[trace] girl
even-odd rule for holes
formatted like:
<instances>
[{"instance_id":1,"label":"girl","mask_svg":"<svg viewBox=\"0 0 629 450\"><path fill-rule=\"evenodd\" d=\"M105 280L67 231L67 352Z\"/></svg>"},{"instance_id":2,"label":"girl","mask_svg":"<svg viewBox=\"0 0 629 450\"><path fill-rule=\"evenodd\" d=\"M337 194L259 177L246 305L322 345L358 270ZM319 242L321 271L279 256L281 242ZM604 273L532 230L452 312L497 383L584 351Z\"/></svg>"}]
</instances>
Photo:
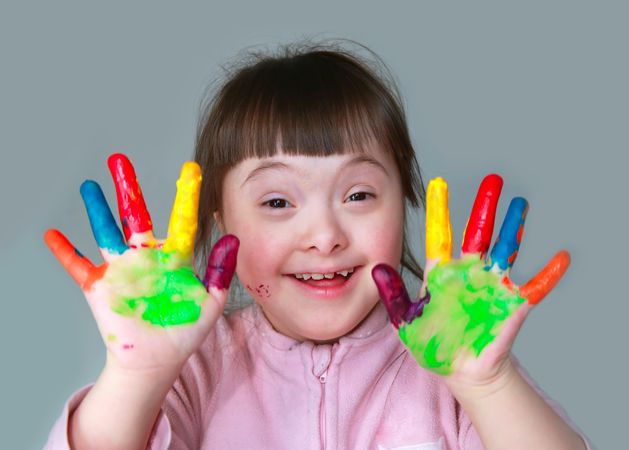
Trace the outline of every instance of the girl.
<instances>
[{"instance_id":1,"label":"girl","mask_svg":"<svg viewBox=\"0 0 629 450\"><path fill-rule=\"evenodd\" d=\"M46 242L85 293L108 351L105 366L97 382L74 393L49 436L48 448L131 448L442 449L587 448L583 439L567 422L560 408L550 406L509 352L529 308L553 287L568 266L568 255L562 252L532 281L519 289L507 277L518 247L527 206L523 199L515 199L497 241L485 265L502 179L492 174L483 181L469 220L461 260L452 260L446 184L440 178L429 184L427 212L427 280L405 241L405 205L424 206L425 192L397 91L384 75L343 48L301 46L274 56L260 55L236 69L207 106L198 133L195 161L183 165L166 241L156 240L132 165L124 155L114 154L107 160L116 186L123 237L97 184L88 180L80 187L92 228L105 262L95 267L56 230L46 232ZM256 302L223 316L233 271ZM410 301L396 269L404 268L424 281L418 301ZM195 235L197 263L206 268L202 283L191 268ZM213 247L209 244L216 228L224 235Z\"/></svg>"}]
</instances>

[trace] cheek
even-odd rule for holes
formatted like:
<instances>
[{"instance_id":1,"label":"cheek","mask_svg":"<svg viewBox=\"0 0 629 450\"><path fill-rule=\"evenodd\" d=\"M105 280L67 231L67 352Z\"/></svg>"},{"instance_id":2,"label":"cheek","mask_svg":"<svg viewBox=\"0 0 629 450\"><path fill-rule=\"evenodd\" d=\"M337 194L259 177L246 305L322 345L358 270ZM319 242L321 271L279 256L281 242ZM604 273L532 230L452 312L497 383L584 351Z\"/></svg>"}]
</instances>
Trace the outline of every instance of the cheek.
<instances>
[{"instance_id":1,"label":"cheek","mask_svg":"<svg viewBox=\"0 0 629 450\"><path fill-rule=\"evenodd\" d=\"M385 227L373 233L377 238L373 240L373 250L377 258L381 262L385 262L394 267L398 265L401 259L403 242L401 228Z\"/></svg>"},{"instance_id":2,"label":"cheek","mask_svg":"<svg viewBox=\"0 0 629 450\"><path fill-rule=\"evenodd\" d=\"M239 233L240 244L238 256L237 273L241 282L254 298L259 299L269 298L274 289L274 285L282 271L286 253L286 243L281 240L278 233L256 227L243 227Z\"/></svg>"},{"instance_id":3,"label":"cheek","mask_svg":"<svg viewBox=\"0 0 629 450\"><path fill-rule=\"evenodd\" d=\"M374 261L387 263L392 266L397 266L401 260L403 241L403 217L395 211L385 217L385 219L375 220L366 226L361 228L361 234L356 242L362 242L364 250L370 253L370 258Z\"/></svg>"}]
</instances>

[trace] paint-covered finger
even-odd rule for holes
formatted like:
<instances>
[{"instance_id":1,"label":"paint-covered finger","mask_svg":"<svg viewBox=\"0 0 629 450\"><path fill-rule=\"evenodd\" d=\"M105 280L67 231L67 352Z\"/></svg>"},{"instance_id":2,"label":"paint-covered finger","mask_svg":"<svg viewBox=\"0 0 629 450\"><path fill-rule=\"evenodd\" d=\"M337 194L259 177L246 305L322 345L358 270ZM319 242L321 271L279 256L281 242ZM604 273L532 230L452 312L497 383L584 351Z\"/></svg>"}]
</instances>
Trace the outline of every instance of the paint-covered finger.
<instances>
[{"instance_id":1,"label":"paint-covered finger","mask_svg":"<svg viewBox=\"0 0 629 450\"><path fill-rule=\"evenodd\" d=\"M117 225L100 186L95 182L91 180L87 180L80 186L80 192L84 202L93 234L100 249L105 258L109 254L122 254L128 249L121 232Z\"/></svg>"},{"instance_id":2,"label":"paint-covered finger","mask_svg":"<svg viewBox=\"0 0 629 450\"><path fill-rule=\"evenodd\" d=\"M152 229L152 222L141 191L134 168L128 158L119 152L111 155L108 159L108 165L115 184L117 195L119 214L124 234L128 242L132 245L154 245L154 241Z\"/></svg>"},{"instance_id":3,"label":"paint-covered finger","mask_svg":"<svg viewBox=\"0 0 629 450\"><path fill-rule=\"evenodd\" d=\"M177 251L183 255L188 255L192 254L197 227L198 213L198 206L201 177L201 171L199 165L194 162L185 162L182 167L180 177L177 182L177 192L170 219L168 231L168 235L163 247L167 251Z\"/></svg>"},{"instance_id":4,"label":"paint-covered finger","mask_svg":"<svg viewBox=\"0 0 629 450\"><path fill-rule=\"evenodd\" d=\"M563 250L555 255L543 269L524 285L519 288L519 295L527 300L529 304L537 304L554 288L566 271L570 264L570 256L567 251Z\"/></svg>"},{"instance_id":5,"label":"paint-covered finger","mask_svg":"<svg viewBox=\"0 0 629 450\"><path fill-rule=\"evenodd\" d=\"M500 273L509 271L514 263L518 253L523 233L525 220L529 207L528 203L523 197L517 197L512 199L500 230L499 235L490 254L489 268Z\"/></svg>"},{"instance_id":6,"label":"paint-covered finger","mask_svg":"<svg viewBox=\"0 0 629 450\"><path fill-rule=\"evenodd\" d=\"M426 256L428 260L446 262L450 260L452 251L452 236L448 205L448 187L446 181L442 178L438 177L430 181L427 192L426 219Z\"/></svg>"},{"instance_id":7,"label":"paint-covered finger","mask_svg":"<svg viewBox=\"0 0 629 450\"><path fill-rule=\"evenodd\" d=\"M103 273L100 267L95 267L92 262L80 253L69 241L62 233L54 229L48 229L44 235L44 239L47 245L64 268L84 291L89 290L91 286L94 282L102 277Z\"/></svg>"},{"instance_id":8,"label":"paint-covered finger","mask_svg":"<svg viewBox=\"0 0 629 450\"><path fill-rule=\"evenodd\" d=\"M236 267L237 258L237 254L239 246L239 241L237 237L232 235L226 235L219 239L212 249L208 262L207 270L204 279L203 283L208 290L213 287L221 290L228 289Z\"/></svg>"},{"instance_id":9,"label":"paint-covered finger","mask_svg":"<svg viewBox=\"0 0 629 450\"><path fill-rule=\"evenodd\" d=\"M397 328L403 325L410 323L422 314L424 306L429 302L430 298L429 293L417 303L411 302L403 281L397 271L387 264L378 264L372 270L372 277L378 289L381 298L388 312L391 323Z\"/></svg>"},{"instance_id":10,"label":"paint-covered finger","mask_svg":"<svg viewBox=\"0 0 629 450\"><path fill-rule=\"evenodd\" d=\"M479 187L463 236L462 254L479 253L481 258L484 258L490 244L493 231L497 204L503 184L502 178L496 174L490 174L483 179Z\"/></svg>"}]
</instances>

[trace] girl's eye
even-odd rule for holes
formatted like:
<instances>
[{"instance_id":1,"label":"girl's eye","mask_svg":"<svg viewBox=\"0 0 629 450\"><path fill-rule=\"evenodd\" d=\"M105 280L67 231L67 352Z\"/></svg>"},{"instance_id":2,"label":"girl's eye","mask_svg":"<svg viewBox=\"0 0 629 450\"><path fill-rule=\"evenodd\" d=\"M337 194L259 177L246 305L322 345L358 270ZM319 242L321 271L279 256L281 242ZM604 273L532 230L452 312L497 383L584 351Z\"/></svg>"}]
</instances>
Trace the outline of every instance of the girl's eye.
<instances>
[{"instance_id":1,"label":"girl's eye","mask_svg":"<svg viewBox=\"0 0 629 450\"><path fill-rule=\"evenodd\" d=\"M276 209L286 208L290 205L289 202L283 199L276 198L267 201L263 203L263 205L267 205L271 208Z\"/></svg>"},{"instance_id":2,"label":"girl's eye","mask_svg":"<svg viewBox=\"0 0 629 450\"><path fill-rule=\"evenodd\" d=\"M366 192L357 192L352 194L348 197L348 201L353 201L351 202L358 201L363 201L368 199L369 198L375 197L374 195Z\"/></svg>"}]
</instances>

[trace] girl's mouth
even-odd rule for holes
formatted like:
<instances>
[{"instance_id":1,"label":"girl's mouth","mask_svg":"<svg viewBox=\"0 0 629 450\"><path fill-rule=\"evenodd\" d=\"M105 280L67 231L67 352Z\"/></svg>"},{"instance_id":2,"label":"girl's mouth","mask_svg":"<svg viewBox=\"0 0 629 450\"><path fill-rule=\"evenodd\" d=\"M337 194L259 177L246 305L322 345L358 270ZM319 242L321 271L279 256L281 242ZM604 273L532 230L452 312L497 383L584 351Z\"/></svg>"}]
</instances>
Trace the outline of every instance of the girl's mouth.
<instances>
[{"instance_id":1,"label":"girl's mouth","mask_svg":"<svg viewBox=\"0 0 629 450\"><path fill-rule=\"evenodd\" d=\"M296 283L310 295L318 297L330 298L337 297L342 294L345 290L353 285L356 278L355 273L360 270L360 266L344 269L339 271L327 273L311 273L295 274L289 275Z\"/></svg>"}]
</instances>

